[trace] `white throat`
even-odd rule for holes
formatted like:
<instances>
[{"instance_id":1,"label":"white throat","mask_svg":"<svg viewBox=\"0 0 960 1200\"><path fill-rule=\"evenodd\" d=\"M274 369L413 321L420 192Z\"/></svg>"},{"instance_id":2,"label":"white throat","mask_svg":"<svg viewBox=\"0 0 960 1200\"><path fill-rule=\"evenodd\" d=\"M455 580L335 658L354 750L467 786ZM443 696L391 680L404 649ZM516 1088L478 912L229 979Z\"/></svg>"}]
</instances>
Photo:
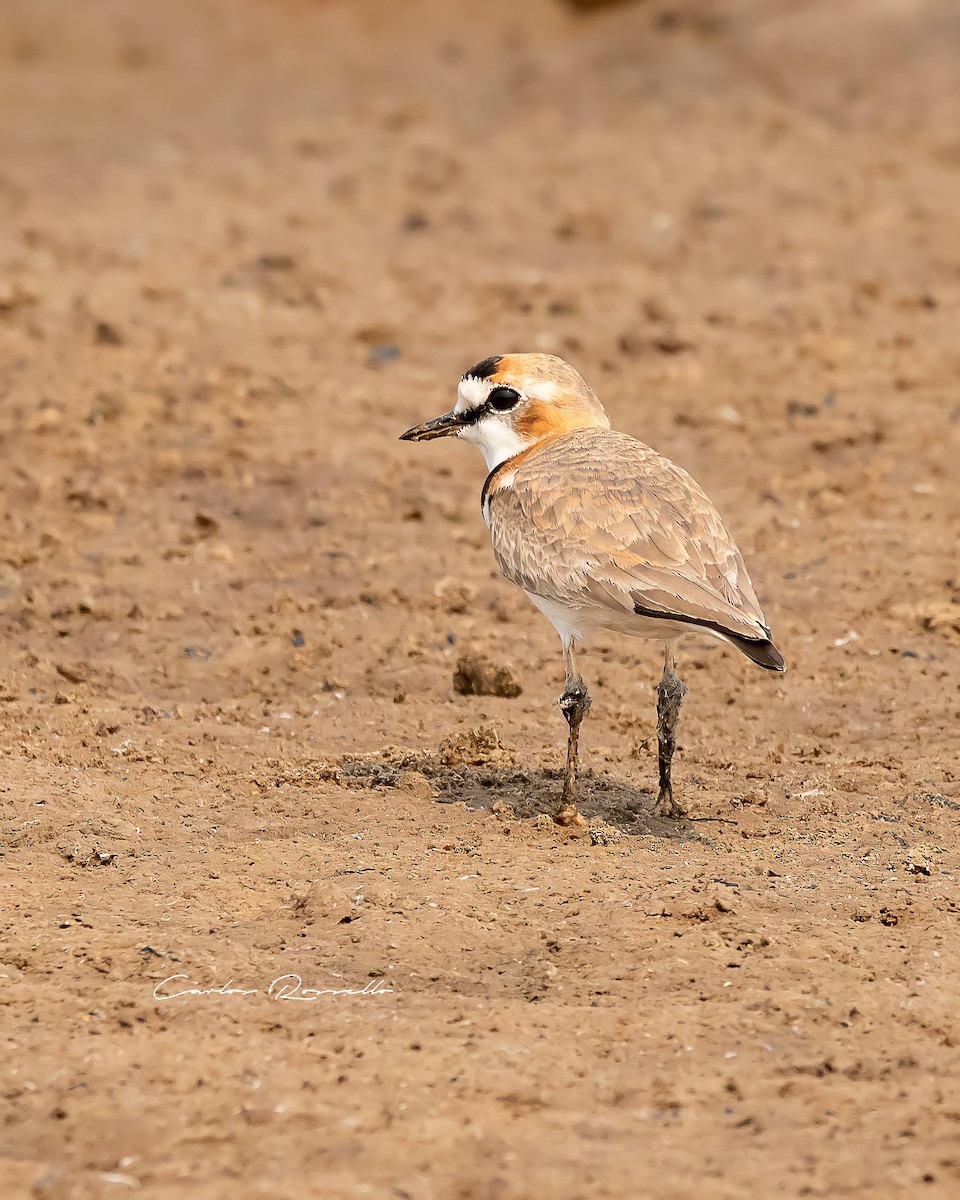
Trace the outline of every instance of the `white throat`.
<instances>
[{"instance_id":1,"label":"white throat","mask_svg":"<svg viewBox=\"0 0 960 1200\"><path fill-rule=\"evenodd\" d=\"M474 424L466 426L458 436L478 446L490 471L528 447L532 443L515 432L507 421L501 417L491 414ZM494 385L490 380L467 376L460 381L457 401L454 411L459 413L474 410L484 405Z\"/></svg>"},{"instance_id":2,"label":"white throat","mask_svg":"<svg viewBox=\"0 0 960 1200\"><path fill-rule=\"evenodd\" d=\"M487 416L475 424L466 427L458 434L461 438L478 446L490 471L527 448L532 442L521 437L505 421L493 416Z\"/></svg>"}]
</instances>

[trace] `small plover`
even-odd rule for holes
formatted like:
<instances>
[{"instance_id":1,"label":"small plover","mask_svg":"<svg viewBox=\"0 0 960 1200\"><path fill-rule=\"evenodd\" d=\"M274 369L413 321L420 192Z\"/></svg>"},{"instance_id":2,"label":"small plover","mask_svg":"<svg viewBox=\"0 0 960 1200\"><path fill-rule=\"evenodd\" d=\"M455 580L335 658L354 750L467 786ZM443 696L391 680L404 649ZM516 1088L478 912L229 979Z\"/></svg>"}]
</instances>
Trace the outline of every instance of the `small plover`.
<instances>
[{"instance_id":1,"label":"small plover","mask_svg":"<svg viewBox=\"0 0 960 1200\"><path fill-rule=\"evenodd\" d=\"M454 410L405 431L400 440L423 441L454 435L478 445L489 470L480 504L502 575L519 586L554 625L562 642L566 680L559 704L570 727L562 798L554 819L560 824L584 823L575 807L579 730L591 701L576 664L575 649L592 634L611 631L653 639L663 644L664 668L658 689L657 718L659 789L656 813L679 817L685 811L673 793L671 771L679 713L686 686L675 674L675 645L684 634L697 630L728 642L761 667L782 673L785 661L774 645L741 555L709 498L685 471L633 437L611 430L608 414L578 372L560 358L544 354L507 354L486 358L462 375Z\"/></svg>"}]
</instances>

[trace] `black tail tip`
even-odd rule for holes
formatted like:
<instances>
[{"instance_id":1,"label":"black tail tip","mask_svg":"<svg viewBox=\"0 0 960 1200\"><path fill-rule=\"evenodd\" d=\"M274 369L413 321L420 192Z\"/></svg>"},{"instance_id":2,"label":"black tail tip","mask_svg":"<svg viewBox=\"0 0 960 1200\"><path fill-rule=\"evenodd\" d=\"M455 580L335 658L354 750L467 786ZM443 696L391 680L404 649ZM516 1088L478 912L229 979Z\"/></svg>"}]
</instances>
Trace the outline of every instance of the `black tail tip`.
<instances>
[{"instance_id":1,"label":"black tail tip","mask_svg":"<svg viewBox=\"0 0 960 1200\"><path fill-rule=\"evenodd\" d=\"M744 638L734 638L734 643L741 651L757 665L765 669L781 673L786 672L786 662L772 641L768 640L756 641Z\"/></svg>"}]
</instances>

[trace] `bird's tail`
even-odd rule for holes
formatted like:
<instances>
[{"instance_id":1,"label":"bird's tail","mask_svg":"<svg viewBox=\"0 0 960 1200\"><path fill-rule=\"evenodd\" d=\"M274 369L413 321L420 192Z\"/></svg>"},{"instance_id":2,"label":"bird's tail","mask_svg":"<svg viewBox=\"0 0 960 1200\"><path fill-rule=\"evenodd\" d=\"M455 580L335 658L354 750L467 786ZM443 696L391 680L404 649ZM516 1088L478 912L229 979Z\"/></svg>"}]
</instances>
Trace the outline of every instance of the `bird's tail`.
<instances>
[{"instance_id":1,"label":"bird's tail","mask_svg":"<svg viewBox=\"0 0 960 1200\"><path fill-rule=\"evenodd\" d=\"M724 633L730 642L755 663L762 668L783 673L786 669L786 664L782 656L770 639L750 639L728 632Z\"/></svg>"}]
</instances>

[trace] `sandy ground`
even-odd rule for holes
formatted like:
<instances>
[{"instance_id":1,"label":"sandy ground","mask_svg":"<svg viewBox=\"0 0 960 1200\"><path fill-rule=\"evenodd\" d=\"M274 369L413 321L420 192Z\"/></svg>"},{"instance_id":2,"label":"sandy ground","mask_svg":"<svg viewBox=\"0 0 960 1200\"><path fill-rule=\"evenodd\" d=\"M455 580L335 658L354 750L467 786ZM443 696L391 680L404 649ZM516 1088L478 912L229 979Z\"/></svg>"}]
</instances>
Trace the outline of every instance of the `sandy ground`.
<instances>
[{"instance_id":1,"label":"sandy ground","mask_svg":"<svg viewBox=\"0 0 960 1200\"><path fill-rule=\"evenodd\" d=\"M960 13L951 0L654 0L579 16L555 0L381 3L6 1L0 19L0 606L0 812L2 1107L0 1191L4 1197L375 1197L421 1200L931 1196L960 1194L958 842L960 340ZM656 652L637 641L596 645L583 662L595 700L584 733L586 830L562 831L545 816L556 801L565 727L555 705L563 673L554 631L496 572L477 505L484 465L468 446L399 444L399 431L450 406L459 372L486 354L523 348L563 353L593 382L616 422L693 471L734 529L791 670L773 678L719 645L691 639L679 666L689 685L675 775L693 819L654 819ZM461 656L482 653L523 685L515 697L459 695L452 683Z\"/></svg>"}]
</instances>

